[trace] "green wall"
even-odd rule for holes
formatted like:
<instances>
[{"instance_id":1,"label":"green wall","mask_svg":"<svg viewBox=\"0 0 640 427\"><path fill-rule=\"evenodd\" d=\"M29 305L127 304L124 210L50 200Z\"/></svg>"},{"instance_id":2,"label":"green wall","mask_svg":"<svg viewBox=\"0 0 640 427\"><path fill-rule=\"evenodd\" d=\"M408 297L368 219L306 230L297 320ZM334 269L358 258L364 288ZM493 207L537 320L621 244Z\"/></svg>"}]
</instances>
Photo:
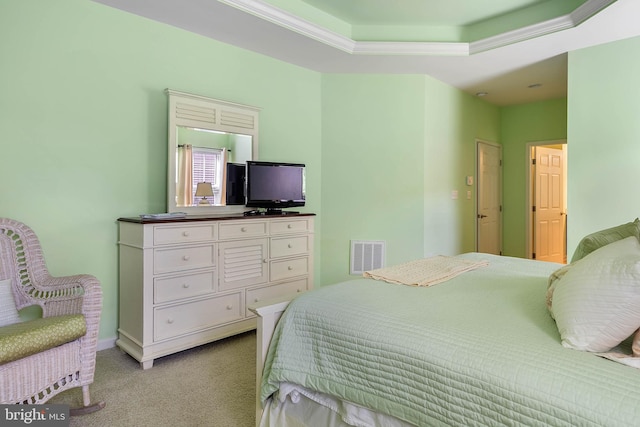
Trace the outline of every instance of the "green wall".
<instances>
[{"instance_id":1,"label":"green wall","mask_svg":"<svg viewBox=\"0 0 640 427\"><path fill-rule=\"evenodd\" d=\"M349 277L349 260L350 240L383 240L387 242L387 261L394 263L422 256L423 178L422 153L424 149L424 139L422 119L424 112L424 76L348 75L325 75L322 80L323 147L322 154L323 172L322 209L321 214L324 226L322 238L322 284L329 284Z\"/></svg>"},{"instance_id":2,"label":"green wall","mask_svg":"<svg viewBox=\"0 0 640 427\"><path fill-rule=\"evenodd\" d=\"M322 145L323 180L322 187L322 284L349 279L349 253L351 240L382 240L386 242L386 264L390 265L435 254L454 254L475 250L475 192L465 184L465 176L475 174L475 138L497 141L499 130L499 109L427 76L407 75L324 75L322 97L323 130ZM452 190L459 190L459 199L451 200ZM472 190L473 198L466 199L466 189Z\"/></svg>"},{"instance_id":3,"label":"green wall","mask_svg":"<svg viewBox=\"0 0 640 427\"><path fill-rule=\"evenodd\" d=\"M527 235L526 210L527 205L526 196L527 174L529 170L527 163L527 143L543 141L554 141L567 139L567 102L566 98L552 100L501 108L501 138L503 150L503 255L527 258L526 233ZM569 147L570 152L569 159L573 155L571 143ZM570 214L569 221L573 220Z\"/></svg>"},{"instance_id":4,"label":"green wall","mask_svg":"<svg viewBox=\"0 0 640 427\"><path fill-rule=\"evenodd\" d=\"M4 60L0 72L0 125L4 131L0 177L1 214L30 224L40 237L51 272L55 275L90 273L100 278L105 293L100 339L114 339L117 327L117 218L166 210L167 128L165 87L260 107L260 159L292 161L307 163L308 204L304 211L317 212L315 280L318 286L349 278L349 240L354 239L386 240L388 265L430 255L469 252L475 248L475 187L465 186L465 176L475 174L475 139L501 142L501 109L426 76L320 74L86 0L0 2L0 54ZM457 201L450 198L453 190L460 192ZM466 191L471 190L474 197L466 199Z\"/></svg>"},{"instance_id":5,"label":"green wall","mask_svg":"<svg viewBox=\"0 0 640 427\"><path fill-rule=\"evenodd\" d=\"M425 115L423 119L425 128L425 147L424 154L425 182L424 198L425 214L424 256L452 255L475 250L475 186L466 186L466 177L475 175L476 151L476 139L499 143L500 116L498 108L433 79L429 79L425 93L426 103ZM458 199L452 199L452 191L458 191ZM472 198L467 200L466 192L471 190Z\"/></svg>"},{"instance_id":6,"label":"green wall","mask_svg":"<svg viewBox=\"0 0 640 427\"><path fill-rule=\"evenodd\" d=\"M629 39L569 53L568 89L569 93L568 113L568 131L569 151L568 210L569 214L568 239L569 254L573 252L580 239L586 234L633 220L640 215L640 199L635 192L636 186L640 180L640 57L640 37Z\"/></svg>"},{"instance_id":7,"label":"green wall","mask_svg":"<svg viewBox=\"0 0 640 427\"><path fill-rule=\"evenodd\" d=\"M3 131L2 154L3 163L0 169L0 216L13 218L31 225L40 238L52 275L92 273L102 282L104 298L100 339L115 338L117 325L117 218L166 210L167 130L167 101L164 89L169 88L260 107L260 158L298 161L308 164L308 212L319 212L321 196L321 74L307 70L86 0L25 0L0 3L0 127ZM321 230L321 217L317 218L316 232ZM319 238L315 250L320 254Z\"/></svg>"}]
</instances>

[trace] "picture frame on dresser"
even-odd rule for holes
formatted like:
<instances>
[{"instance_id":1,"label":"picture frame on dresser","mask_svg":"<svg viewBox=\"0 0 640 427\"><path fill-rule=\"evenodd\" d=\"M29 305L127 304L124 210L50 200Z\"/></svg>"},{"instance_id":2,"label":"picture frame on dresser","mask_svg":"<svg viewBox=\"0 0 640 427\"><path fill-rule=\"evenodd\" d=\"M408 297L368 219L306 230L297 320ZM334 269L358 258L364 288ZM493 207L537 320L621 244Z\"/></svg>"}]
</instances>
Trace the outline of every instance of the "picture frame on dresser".
<instances>
[{"instance_id":1,"label":"picture frame on dresser","mask_svg":"<svg viewBox=\"0 0 640 427\"><path fill-rule=\"evenodd\" d=\"M249 217L241 215L215 216L187 216L183 218L119 218L119 324L116 345L140 362L142 369L150 369L157 358L210 342L255 329L257 324L256 316L248 307L262 301L285 297L313 289L313 265L314 213L301 213L276 216Z\"/></svg>"}]
</instances>

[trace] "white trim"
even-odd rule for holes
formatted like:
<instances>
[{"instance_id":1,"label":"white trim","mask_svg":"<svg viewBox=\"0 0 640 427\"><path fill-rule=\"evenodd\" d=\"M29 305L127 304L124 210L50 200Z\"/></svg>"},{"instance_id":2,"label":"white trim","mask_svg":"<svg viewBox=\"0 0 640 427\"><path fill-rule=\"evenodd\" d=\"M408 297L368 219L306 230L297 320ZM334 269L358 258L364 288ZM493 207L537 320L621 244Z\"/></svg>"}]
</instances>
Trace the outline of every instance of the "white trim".
<instances>
[{"instance_id":1,"label":"white trim","mask_svg":"<svg viewBox=\"0 0 640 427\"><path fill-rule=\"evenodd\" d=\"M469 44L460 42L386 42L354 42L355 46L351 53L356 54L381 55L413 55L417 56L422 55L455 56L469 56Z\"/></svg>"},{"instance_id":2,"label":"white trim","mask_svg":"<svg viewBox=\"0 0 640 427\"><path fill-rule=\"evenodd\" d=\"M260 0L217 0L223 3L280 26L348 53L353 53L355 49L355 41L347 37L301 18L282 9L276 7Z\"/></svg>"},{"instance_id":3,"label":"white trim","mask_svg":"<svg viewBox=\"0 0 640 427\"><path fill-rule=\"evenodd\" d=\"M116 346L116 337L110 337L112 338L103 339L98 341L97 346L97 351L99 351L108 349L112 348Z\"/></svg>"},{"instance_id":4,"label":"white trim","mask_svg":"<svg viewBox=\"0 0 640 427\"><path fill-rule=\"evenodd\" d=\"M598 13L610 5L616 2L618 0L589 0L583 4L571 13L572 18L575 26L579 25L594 15Z\"/></svg>"},{"instance_id":5,"label":"white trim","mask_svg":"<svg viewBox=\"0 0 640 427\"><path fill-rule=\"evenodd\" d=\"M575 27L570 15L565 15L560 17L549 20L493 36L470 43L470 53L473 54L482 52L513 44L530 39Z\"/></svg>"},{"instance_id":6,"label":"white trim","mask_svg":"<svg viewBox=\"0 0 640 427\"><path fill-rule=\"evenodd\" d=\"M569 14L469 43L465 42L425 42L357 41L338 33L299 17L291 13L260 0L217 0L223 3L302 35L351 54L378 55L398 55L417 56L428 55L451 56L467 56L556 32L576 27L617 0L589 0Z\"/></svg>"},{"instance_id":7,"label":"white trim","mask_svg":"<svg viewBox=\"0 0 640 427\"><path fill-rule=\"evenodd\" d=\"M549 34L569 29L576 27L617 0L590 0L585 3L569 14L511 31L500 34L470 43L470 54L474 54L527 40Z\"/></svg>"}]
</instances>

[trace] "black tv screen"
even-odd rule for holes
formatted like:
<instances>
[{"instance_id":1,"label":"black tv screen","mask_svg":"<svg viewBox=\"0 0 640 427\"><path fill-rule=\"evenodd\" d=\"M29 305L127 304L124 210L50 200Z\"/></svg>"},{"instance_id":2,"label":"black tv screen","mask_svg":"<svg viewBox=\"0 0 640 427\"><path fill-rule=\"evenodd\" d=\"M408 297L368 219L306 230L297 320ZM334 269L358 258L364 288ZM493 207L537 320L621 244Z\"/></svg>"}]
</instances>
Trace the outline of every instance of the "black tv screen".
<instances>
[{"instance_id":1,"label":"black tv screen","mask_svg":"<svg viewBox=\"0 0 640 427\"><path fill-rule=\"evenodd\" d=\"M257 161L248 161L246 165L246 207L266 208L269 213L277 213L283 208L305 206L305 165L297 163L267 162Z\"/></svg>"}]
</instances>

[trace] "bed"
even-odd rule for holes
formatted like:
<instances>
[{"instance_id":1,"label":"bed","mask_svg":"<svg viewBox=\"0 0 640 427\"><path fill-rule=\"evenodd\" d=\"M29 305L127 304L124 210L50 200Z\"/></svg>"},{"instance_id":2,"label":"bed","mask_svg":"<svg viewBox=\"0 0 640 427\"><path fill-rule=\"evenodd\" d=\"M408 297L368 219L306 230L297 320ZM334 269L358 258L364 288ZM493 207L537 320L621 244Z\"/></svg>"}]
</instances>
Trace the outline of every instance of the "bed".
<instances>
[{"instance_id":1,"label":"bed","mask_svg":"<svg viewBox=\"0 0 640 427\"><path fill-rule=\"evenodd\" d=\"M486 264L431 286L408 286L364 277L320 288L291 300L260 308L258 339L258 426L431 426L452 425L595 426L637 426L640 418L640 370L602 357L601 352L576 350L568 345L550 311L549 283L554 274L564 275L563 265L487 254L467 253L453 258ZM573 264L589 268L597 263L585 257ZM615 349L622 351L632 345L630 336ZM640 253L640 244L636 238L626 246ZM624 276L632 283L638 283L639 273ZM597 274L589 274L595 284L602 283Z\"/></svg>"}]
</instances>

